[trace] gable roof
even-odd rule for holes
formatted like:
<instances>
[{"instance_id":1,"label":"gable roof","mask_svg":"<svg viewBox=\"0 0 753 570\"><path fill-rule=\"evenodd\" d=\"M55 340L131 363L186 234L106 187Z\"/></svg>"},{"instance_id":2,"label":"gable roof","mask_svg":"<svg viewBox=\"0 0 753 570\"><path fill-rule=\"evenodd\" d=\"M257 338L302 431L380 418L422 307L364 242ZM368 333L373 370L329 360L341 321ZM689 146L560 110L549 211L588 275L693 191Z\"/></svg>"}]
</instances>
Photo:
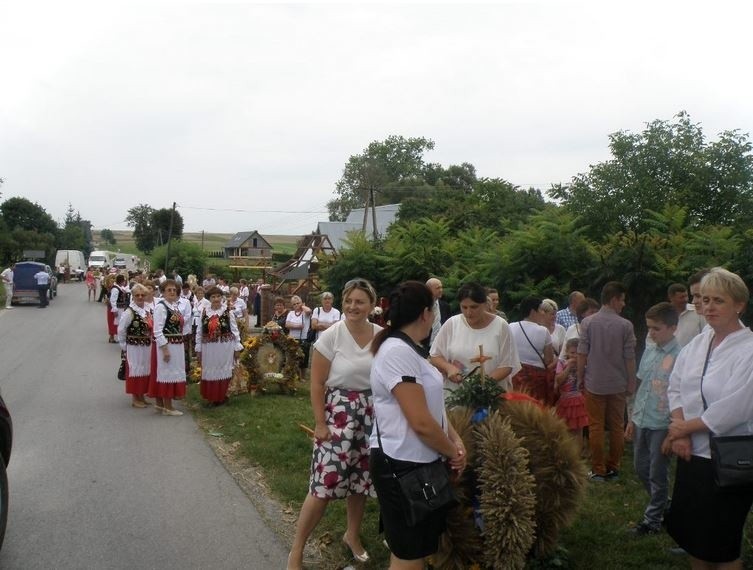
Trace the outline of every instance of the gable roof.
<instances>
[{"instance_id":1,"label":"gable roof","mask_svg":"<svg viewBox=\"0 0 753 570\"><path fill-rule=\"evenodd\" d=\"M255 231L238 232L222 247L226 249L229 248L236 248L241 246L247 241L253 237L257 237L263 241L265 245L263 247L271 249L271 244L262 236L258 232L254 230Z\"/></svg>"},{"instance_id":2,"label":"gable roof","mask_svg":"<svg viewBox=\"0 0 753 570\"><path fill-rule=\"evenodd\" d=\"M342 247L349 233L362 231L363 226L364 208L361 208L352 210L344 222L318 222L316 233L328 236L334 248L339 251ZM394 221L400 208L400 204L390 204L376 207L376 221L377 233L381 235L385 235L389 227ZM370 210L367 215L366 228L366 236L373 236L373 215Z\"/></svg>"}]
</instances>

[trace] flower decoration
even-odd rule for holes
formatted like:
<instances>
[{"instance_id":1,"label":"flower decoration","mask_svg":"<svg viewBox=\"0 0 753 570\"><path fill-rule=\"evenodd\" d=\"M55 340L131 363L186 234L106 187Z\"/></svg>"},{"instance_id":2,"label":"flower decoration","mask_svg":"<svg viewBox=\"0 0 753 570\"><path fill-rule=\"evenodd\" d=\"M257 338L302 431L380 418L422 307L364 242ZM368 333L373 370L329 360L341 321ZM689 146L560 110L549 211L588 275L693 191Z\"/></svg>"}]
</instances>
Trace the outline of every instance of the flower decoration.
<instances>
[{"instance_id":1,"label":"flower decoration","mask_svg":"<svg viewBox=\"0 0 753 570\"><path fill-rule=\"evenodd\" d=\"M248 391L254 394L266 392L269 382L277 383L282 391L291 394L296 393L296 385L300 380L300 363L303 358L303 354L299 341L283 334L280 326L275 321L271 321L265 325L261 335L247 339L244 344L244 349L240 356L240 361L248 373ZM274 350L266 351L264 357L268 361L260 364L259 357L260 347L270 345ZM277 358L281 358L281 362L277 362ZM276 370L268 370L271 366ZM275 359L269 363L268 359Z\"/></svg>"}]
</instances>

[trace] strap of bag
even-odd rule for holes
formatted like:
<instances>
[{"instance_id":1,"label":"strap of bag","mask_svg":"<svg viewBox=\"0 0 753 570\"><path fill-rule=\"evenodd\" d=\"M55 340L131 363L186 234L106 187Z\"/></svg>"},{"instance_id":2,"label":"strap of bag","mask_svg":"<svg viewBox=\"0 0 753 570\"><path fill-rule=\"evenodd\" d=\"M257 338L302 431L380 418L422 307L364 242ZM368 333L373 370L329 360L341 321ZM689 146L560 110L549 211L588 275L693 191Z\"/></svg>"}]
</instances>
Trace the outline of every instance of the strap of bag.
<instances>
[{"instance_id":1,"label":"strap of bag","mask_svg":"<svg viewBox=\"0 0 753 570\"><path fill-rule=\"evenodd\" d=\"M518 322L518 324L525 337L530 345L539 357L541 360L544 367L545 369L547 366L543 356L536 348L531 341L522 325L522 322Z\"/></svg>"},{"instance_id":2,"label":"strap of bag","mask_svg":"<svg viewBox=\"0 0 753 570\"><path fill-rule=\"evenodd\" d=\"M707 402L703 393L703 383L704 379L708 366L712 350L712 346L714 341L715 335L713 335L709 343L706 355L703 369L700 384L700 389L704 410L705 412L708 407ZM708 435L709 439L709 444L711 447L712 441L712 434L710 430Z\"/></svg>"}]
</instances>

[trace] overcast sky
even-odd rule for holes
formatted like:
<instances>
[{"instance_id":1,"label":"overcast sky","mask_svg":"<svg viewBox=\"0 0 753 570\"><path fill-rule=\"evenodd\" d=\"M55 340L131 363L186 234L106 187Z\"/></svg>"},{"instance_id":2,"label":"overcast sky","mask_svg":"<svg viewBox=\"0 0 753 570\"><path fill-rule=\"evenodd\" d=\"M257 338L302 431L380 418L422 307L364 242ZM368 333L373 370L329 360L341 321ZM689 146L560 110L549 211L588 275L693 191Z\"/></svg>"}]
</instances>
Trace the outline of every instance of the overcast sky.
<instances>
[{"instance_id":1,"label":"overcast sky","mask_svg":"<svg viewBox=\"0 0 753 570\"><path fill-rule=\"evenodd\" d=\"M522 187L549 188L608 158L608 134L620 130L640 130L649 120L670 118L685 109L711 139L727 128L753 132L753 108L749 3L697 2L612 3L528 2L483 4L254 4L238 2L55 3L9 0L0 4L0 167L2 199L20 195L38 203L61 222L69 203L97 228L124 229L127 209L142 202L161 209L177 202L187 231L233 232L254 229L267 234L305 234L326 218L326 204L349 156L390 135L425 136L437 144L425 159L445 165L471 162L480 176L504 178Z\"/></svg>"}]
</instances>

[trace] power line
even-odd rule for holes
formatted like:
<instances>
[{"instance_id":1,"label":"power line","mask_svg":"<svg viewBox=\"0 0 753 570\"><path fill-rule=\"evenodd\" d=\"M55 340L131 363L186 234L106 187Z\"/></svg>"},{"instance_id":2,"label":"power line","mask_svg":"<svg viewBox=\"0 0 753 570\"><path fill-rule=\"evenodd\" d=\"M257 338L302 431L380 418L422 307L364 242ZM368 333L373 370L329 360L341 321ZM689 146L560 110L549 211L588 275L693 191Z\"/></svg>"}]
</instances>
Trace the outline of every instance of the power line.
<instances>
[{"instance_id":1,"label":"power line","mask_svg":"<svg viewBox=\"0 0 753 570\"><path fill-rule=\"evenodd\" d=\"M178 204L179 208L199 210L216 211L243 213L265 213L288 214L327 214L329 211L315 211L311 210L307 211L292 211L270 210L251 210L241 209L219 208L201 207L189 206Z\"/></svg>"}]
</instances>

